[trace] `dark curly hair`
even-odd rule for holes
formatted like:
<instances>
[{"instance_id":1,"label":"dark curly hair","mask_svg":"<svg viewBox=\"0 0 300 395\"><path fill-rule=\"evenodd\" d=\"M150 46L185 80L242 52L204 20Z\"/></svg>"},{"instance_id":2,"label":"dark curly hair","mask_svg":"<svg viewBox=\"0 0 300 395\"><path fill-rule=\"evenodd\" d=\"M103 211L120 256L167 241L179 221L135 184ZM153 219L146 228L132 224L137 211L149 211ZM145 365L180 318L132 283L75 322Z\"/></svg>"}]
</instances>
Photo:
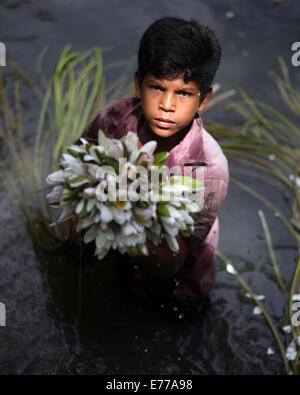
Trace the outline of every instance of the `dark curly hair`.
<instances>
[{"instance_id":1,"label":"dark curly hair","mask_svg":"<svg viewBox=\"0 0 300 395\"><path fill-rule=\"evenodd\" d=\"M184 73L184 82L194 81L197 85L200 91L200 100L202 101L212 83L219 65L221 56L221 46L213 30L207 26L199 24L196 20L187 21L179 18L171 17L166 17L156 21L148 27L141 39L138 54L138 68L141 84L145 76L150 73L157 78L175 78Z\"/></svg>"}]
</instances>

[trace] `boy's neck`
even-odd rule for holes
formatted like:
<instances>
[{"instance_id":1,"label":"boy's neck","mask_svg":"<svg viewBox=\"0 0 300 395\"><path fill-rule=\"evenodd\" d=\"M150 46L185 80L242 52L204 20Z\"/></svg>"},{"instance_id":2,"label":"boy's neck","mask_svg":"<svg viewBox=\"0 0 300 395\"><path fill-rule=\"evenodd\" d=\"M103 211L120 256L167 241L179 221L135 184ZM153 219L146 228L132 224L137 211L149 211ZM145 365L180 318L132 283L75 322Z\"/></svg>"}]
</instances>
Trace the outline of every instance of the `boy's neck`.
<instances>
[{"instance_id":1,"label":"boy's neck","mask_svg":"<svg viewBox=\"0 0 300 395\"><path fill-rule=\"evenodd\" d=\"M153 140L157 142L157 147L155 153L159 152L170 151L177 145L182 141L189 131L193 122L193 120L184 128L171 136L167 137L162 137L155 134L151 129L143 116L142 116L138 124L137 130L138 136L140 140L143 145L149 141Z\"/></svg>"}]
</instances>

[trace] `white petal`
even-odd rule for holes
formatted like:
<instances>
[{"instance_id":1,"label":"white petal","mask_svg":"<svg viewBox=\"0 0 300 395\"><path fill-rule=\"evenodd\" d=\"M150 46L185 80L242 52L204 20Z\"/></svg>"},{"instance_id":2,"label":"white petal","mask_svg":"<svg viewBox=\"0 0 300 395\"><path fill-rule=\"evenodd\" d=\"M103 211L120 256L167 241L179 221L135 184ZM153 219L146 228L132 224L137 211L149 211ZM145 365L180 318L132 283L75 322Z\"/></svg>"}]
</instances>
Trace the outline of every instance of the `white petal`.
<instances>
[{"instance_id":1,"label":"white petal","mask_svg":"<svg viewBox=\"0 0 300 395\"><path fill-rule=\"evenodd\" d=\"M275 353L273 349L270 347L268 347L267 351L267 355L271 355Z\"/></svg>"},{"instance_id":2,"label":"white petal","mask_svg":"<svg viewBox=\"0 0 300 395\"><path fill-rule=\"evenodd\" d=\"M132 234L136 234L138 233L135 227L130 223L127 223L122 226L122 233L124 236L128 236Z\"/></svg>"},{"instance_id":3,"label":"white petal","mask_svg":"<svg viewBox=\"0 0 300 395\"><path fill-rule=\"evenodd\" d=\"M292 297L292 301L300 301L300 294L294 294Z\"/></svg>"},{"instance_id":4,"label":"white petal","mask_svg":"<svg viewBox=\"0 0 300 395\"><path fill-rule=\"evenodd\" d=\"M157 146L157 142L155 141L150 141L148 142L144 145L141 147L139 151L145 153L153 154Z\"/></svg>"},{"instance_id":5,"label":"white petal","mask_svg":"<svg viewBox=\"0 0 300 395\"><path fill-rule=\"evenodd\" d=\"M84 159L83 157L84 161L89 161L94 160L94 157L91 155L88 154L84 155Z\"/></svg>"},{"instance_id":6,"label":"white petal","mask_svg":"<svg viewBox=\"0 0 300 395\"><path fill-rule=\"evenodd\" d=\"M165 236L166 240L170 248L173 252L178 252L179 248L179 246L176 238L172 236L166 235Z\"/></svg>"},{"instance_id":7,"label":"white petal","mask_svg":"<svg viewBox=\"0 0 300 395\"><path fill-rule=\"evenodd\" d=\"M84 145L88 144L88 141L84 138L80 138L80 140L83 144ZM73 147L73 146L72 145L72 147ZM75 145L75 147L76 147L76 146Z\"/></svg>"},{"instance_id":8,"label":"white petal","mask_svg":"<svg viewBox=\"0 0 300 395\"><path fill-rule=\"evenodd\" d=\"M96 200L94 199L90 199L87 201L87 205L86 208L87 212L91 212L93 208L94 208L96 204Z\"/></svg>"},{"instance_id":9,"label":"white petal","mask_svg":"<svg viewBox=\"0 0 300 395\"><path fill-rule=\"evenodd\" d=\"M163 227L167 233L168 234L171 236L177 236L178 234L178 228L176 226L167 224L162 218L162 223Z\"/></svg>"},{"instance_id":10,"label":"white petal","mask_svg":"<svg viewBox=\"0 0 300 395\"><path fill-rule=\"evenodd\" d=\"M96 245L99 250L103 250L101 249L106 248L108 247L108 244L110 249L110 244L107 239L106 236L105 232L104 232L99 228L97 235L95 241L96 239Z\"/></svg>"},{"instance_id":11,"label":"white petal","mask_svg":"<svg viewBox=\"0 0 300 395\"><path fill-rule=\"evenodd\" d=\"M83 199L82 198L76 206L75 213L78 214L81 212L84 206L84 204L85 200Z\"/></svg>"},{"instance_id":12,"label":"white petal","mask_svg":"<svg viewBox=\"0 0 300 395\"><path fill-rule=\"evenodd\" d=\"M257 305L253 310L253 314L258 315L262 313L262 311Z\"/></svg>"},{"instance_id":13,"label":"white petal","mask_svg":"<svg viewBox=\"0 0 300 395\"><path fill-rule=\"evenodd\" d=\"M235 274L236 272L234 268L231 264L228 263L226 266L226 271L230 274Z\"/></svg>"},{"instance_id":14,"label":"white petal","mask_svg":"<svg viewBox=\"0 0 300 395\"><path fill-rule=\"evenodd\" d=\"M107 223L113 220L114 217L112 212L107 206L103 205L101 209L100 214L101 222Z\"/></svg>"},{"instance_id":15,"label":"white petal","mask_svg":"<svg viewBox=\"0 0 300 395\"><path fill-rule=\"evenodd\" d=\"M286 334L290 334L291 332L291 325L286 325L288 326L285 326L282 328L283 330Z\"/></svg>"},{"instance_id":16,"label":"white petal","mask_svg":"<svg viewBox=\"0 0 300 395\"><path fill-rule=\"evenodd\" d=\"M59 202L62 194L63 188L63 186L55 186L51 192L52 193L50 193L46 195L47 199L51 202Z\"/></svg>"},{"instance_id":17,"label":"white petal","mask_svg":"<svg viewBox=\"0 0 300 395\"><path fill-rule=\"evenodd\" d=\"M54 185L59 183L64 182L65 178L65 174L63 170L59 170L59 171L54 172L49 175L48 176L46 179L47 183Z\"/></svg>"},{"instance_id":18,"label":"white petal","mask_svg":"<svg viewBox=\"0 0 300 395\"><path fill-rule=\"evenodd\" d=\"M136 134L130 131L129 131L126 136L122 137L121 141L122 141L126 148L129 153L134 152L132 151L137 151L138 145L138 138Z\"/></svg>"},{"instance_id":19,"label":"white petal","mask_svg":"<svg viewBox=\"0 0 300 395\"><path fill-rule=\"evenodd\" d=\"M88 216L90 217L85 218L82 220L80 220L76 228L77 233L78 232L82 229L84 229L90 227L94 222L94 218L92 216Z\"/></svg>"},{"instance_id":20,"label":"white petal","mask_svg":"<svg viewBox=\"0 0 300 395\"><path fill-rule=\"evenodd\" d=\"M94 240L97 235L99 228L97 225L93 225L84 235L84 237L83 239L86 244Z\"/></svg>"}]
</instances>

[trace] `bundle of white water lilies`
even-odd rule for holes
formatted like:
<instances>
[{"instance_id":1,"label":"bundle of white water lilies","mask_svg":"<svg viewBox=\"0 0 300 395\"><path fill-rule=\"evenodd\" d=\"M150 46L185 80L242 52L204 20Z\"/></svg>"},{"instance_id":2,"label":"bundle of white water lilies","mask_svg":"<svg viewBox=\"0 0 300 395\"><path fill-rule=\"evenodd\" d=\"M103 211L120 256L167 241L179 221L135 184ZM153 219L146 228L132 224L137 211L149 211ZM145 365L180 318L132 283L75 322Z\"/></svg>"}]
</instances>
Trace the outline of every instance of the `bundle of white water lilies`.
<instances>
[{"instance_id":1,"label":"bundle of white water lilies","mask_svg":"<svg viewBox=\"0 0 300 395\"><path fill-rule=\"evenodd\" d=\"M111 249L116 249L122 254L127 253L132 256L139 255L148 255L147 243L151 241L157 246L164 238L175 255L179 248L176 236L186 237L194 231L194 213L201 210L195 196L205 189L203 181L191 177L171 174L169 168L163 164L169 153L162 152L154 154L157 144L154 140L138 148L138 136L134 132L129 132L119 140L107 138L100 129L98 135L98 144L94 144L81 137L81 145L74 144L68 147L59 162L59 170L47 176L47 182L53 186L52 192L47 195L49 204L60 209L61 213L56 223L60 223L69 218L77 217L76 231L83 233L83 242L88 243L95 241L95 254L99 260L104 258Z\"/></svg>"}]
</instances>

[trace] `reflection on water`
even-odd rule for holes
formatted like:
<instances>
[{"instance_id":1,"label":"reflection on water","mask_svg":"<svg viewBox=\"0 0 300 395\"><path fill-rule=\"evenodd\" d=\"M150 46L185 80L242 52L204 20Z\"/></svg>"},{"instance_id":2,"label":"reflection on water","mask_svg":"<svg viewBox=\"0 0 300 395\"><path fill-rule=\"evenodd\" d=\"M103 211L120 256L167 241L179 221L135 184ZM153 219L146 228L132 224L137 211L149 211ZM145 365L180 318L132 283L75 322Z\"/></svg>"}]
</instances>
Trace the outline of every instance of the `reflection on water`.
<instances>
[{"instance_id":1,"label":"reflection on water","mask_svg":"<svg viewBox=\"0 0 300 395\"><path fill-rule=\"evenodd\" d=\"M87 263L80 273L78 265L79 251L73 248L70 252L62 251L58 254L46 255L34 249L22 223L6 194L0 189L0 215L2 222L0 240L0 300L6 304L7 326L0 329L0 373L7 374L253 374L284 374L284 369L276 343L262 316L253 315L253 302L247 298L236 278L227 273L221 262L217 263L217 280L209 302L191 308L174 304L158 303L133 298L126 286L126 279L120 276L113 255L103 262L93 263L86 257ZM0 1L1 13L3 20L1 41L7 41L9 54L23 67L33 70L32 62L44 45L50 44L49 71L66 42L85 50L95 45L115 45L118 59L125 58L135 53L139 37L147 25L154 19L167 14L179 14L183 17L200 16L215 28L223 41L224 49L223 64L217 79L227 88L237 81L265 94L265 70L275 64L277 53L289 56L290 42L296 41L295 33L298 20L295 3L285 4L270 8L258 0L237 6L234 0L225 2L214 0L209 3L197 0L191 2L183 9L180 1L143 2L133 1L125 8L120 1L106 2L105 8L97 1L89 1L89 8L84 1L68 2L55 1L48 3L25 1ZM219 249L231 259L254 292L266 295L264 305L279 329L286 324L283 320L287 300L278 287L268 258L266 245L257 215L260 204L231 185L220 216L221 234ZM296 250L285 248L275 250L285 283L290 281ZM293 242L273 218L268 219L275 245L288 246ZM36 102L27 99L28 119L36 116ZM278 195L261 182L260 187L275 201ZM228 11L234 11L234 18L225 18ZM267 356L269 346L276 352Z\"/></svg>"}]
</instances>

